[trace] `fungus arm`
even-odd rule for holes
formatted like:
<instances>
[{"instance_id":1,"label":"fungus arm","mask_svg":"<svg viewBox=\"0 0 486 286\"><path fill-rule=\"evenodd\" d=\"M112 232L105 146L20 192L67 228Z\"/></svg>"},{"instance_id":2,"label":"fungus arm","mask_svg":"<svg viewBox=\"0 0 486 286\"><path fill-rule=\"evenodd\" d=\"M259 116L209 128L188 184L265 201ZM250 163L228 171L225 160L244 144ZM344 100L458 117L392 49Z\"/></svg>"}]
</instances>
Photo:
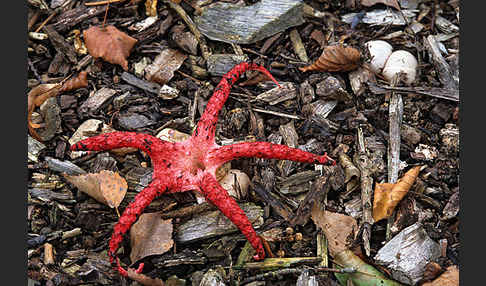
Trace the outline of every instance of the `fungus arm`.
<instances>
[{"instance_id":1,"label":"fungus arm","mask_svg":"<svg viewBox=\"0 0 486 286\"><path fill-rule=\"evenodd\" d=\"M115 255L123 239L123 235L127 232L143 211L153 200L153 199L167 190L167 185L159 180L155 181L152 181L148 186L135 196L134 200L127 206L114 228L109 244L109 250L110 262L112 263L116 261L118 271L123 276L127 276L127 271L121 267L119 260ZM141 273L143 266L142 263L137 271Z\"/></svg>"},{"instance_id":2,"label":"fungus arm","mask_svg":"<svg viewBox=\"0 0 486 286\"><path fill-rule=\"evenodd\" d=\"M279 86L280 86L268 70L263 67L253 63L242 62L231 69L229 72L225 74L220 82L215 89L213 95L208 102L205 110L199 121L193 136L200 137L204 140L209 141L214 140L215 128L218 118L219 112L228 98L231 87L246 70L258 70L266 75Z\"/></svg>"},{"instance_id":3,"label":"fungus arm","mask_svg":"<svg viewBox=\"0 0 486 286\"><path fill-rule=\"evenodd\" d=\"M232 221L245 236L256 251L255 260L260 260L264 258L265 254L261 239L257 235L246 215L236 202L218 182L211 173L205 173L201 182L201 189L206 199L212 203L228 218Z\"/></svg>"},{"instance_id":4,"label":"fungus arm","mask_svg":"<svg viewBox=\"0 0 486 286\"><path fill-rule=\"evenodd\" d=\"M210 159L213 163L218 165L237 158L248 157L253 157L271 159L290 160L300 162L324 164L328 162L334 165L335 161L326 154L322 155L317 155L295 148L290 147L285 145L275 144L268 142L246 142L223 146L213 150L209 155Z\"/></svg>"}]
</instances>

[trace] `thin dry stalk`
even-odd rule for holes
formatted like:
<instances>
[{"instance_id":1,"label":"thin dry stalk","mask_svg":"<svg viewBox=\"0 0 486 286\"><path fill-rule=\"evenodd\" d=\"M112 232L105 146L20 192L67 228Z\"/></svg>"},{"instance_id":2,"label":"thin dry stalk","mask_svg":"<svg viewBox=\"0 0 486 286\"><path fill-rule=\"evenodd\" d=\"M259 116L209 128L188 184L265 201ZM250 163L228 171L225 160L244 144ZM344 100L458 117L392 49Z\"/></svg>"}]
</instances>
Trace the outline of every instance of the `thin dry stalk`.
<instances>
[{"instance_id":1,"label":"thin dry stalk","mask_svg":"<svg viewBox=\"0 0 486 286\"><path fill-rule=\"evenodd\" d=\"M366 255L369 256L370 254L371 225L373 224L372 211L372 200L371 200L373 180L371 176L371 168L372 163L367 154L363 132L361 127L358 128L357 136L358 140L357 151L354 159L355 163L360 171L361 175L360 182L361 180L361 196L363 213L362 216L362 225L363 229L362 236Z\"/></svg>"}]
</instances>

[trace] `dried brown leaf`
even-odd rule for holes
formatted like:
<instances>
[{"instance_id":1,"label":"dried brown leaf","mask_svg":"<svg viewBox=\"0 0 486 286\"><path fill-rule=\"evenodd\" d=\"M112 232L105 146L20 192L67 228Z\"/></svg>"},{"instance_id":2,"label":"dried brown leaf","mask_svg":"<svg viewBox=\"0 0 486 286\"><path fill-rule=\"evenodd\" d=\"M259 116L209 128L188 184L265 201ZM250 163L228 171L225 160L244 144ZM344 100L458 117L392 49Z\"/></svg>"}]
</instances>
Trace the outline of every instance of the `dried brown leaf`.
<instances>
[{"instance_id":1,"label":"dried brown leaf","mask_svg":"<svg viewBox=\"0 0 486 286\"><path fill-rule=\"evenodd\" d=\"M187 57L188 56L177 50L171 49L164 49L160 54L156 56L153 63L149 65L145 68L145 78L150 81L158 83L162 85L167 83L173 76L175 71L179 69L179 68Z\"/></svg>"},{"instance_id":2,"label":"dried brown leaf","mask_svg":"<svg viewBox=\"0 0 486 286\"><path fill-rule=\"evenodd\" d=\"M324 48L323 52L316 62L308 66L299 68L302 72L311 71L327 71L331 72L344 71L350 71L357 68L360 62L360 53L357 49L350 47L346 47L339 45L335 45L331 46L328 46Z\"/></svg>"},{"instance_id":3,"label":"dried brown leaf","mask_svg":"<svg viewBox=\"0 0 486 286\"><path fill-rule=\"evenodd\" d=\"M328 239L329 251L332 256L345 250L348 249L351 244L356 237L358 228L356 220L350 216L319 209L318 204L314 204L311 211L311 218L318 227L322 229L327 239Z\"/></svg>"},{"instance_id":4,"label":"dried brown leaf","mask_svg":"<svg viewBox=\"0 0 486 286\"><path fill-rule=\"evenodd\" d=\"M374 195L373 208L373 218L375 222L377 222L382 219L387 218L392 214L395 208L398 204L408 192L411 187L415 181L420 171L421 166L416 166L405 173L402 178L398 180L396 184L386 183L377 183L375 187Z\"/></svg>"},{"instance_id":5,"label":"dried brown leaf","mask_svg":"<svg viewBox=\"0 0 486 286\"><path fill-rule=\"evenodd\" d=\"M398 10L400 10L400 6L399 5L398 0L361 0L361 4L368 7L372 6L376 4L381 3L394 8Z\"/></svg>"},{"instance_id":6,"label":"dried brown leaf","mask_svg":"<svg viewBox=\"0 0 486 286\"><path fill-rule=\"evenodd\" d=\"M136 281L142 285L147 286L164 286L166 285L161 279L157 278L152 278L146 275L141 273L137 273L135 269L129 268L128 267L127 273L127 277L128 277L133 280Z\"/></svg>"},{"instance_id":7,"label":"dried brown leaf","mask_svg":"<svg viewBox=\"0 0 486 286\"><path fill-rule=\"evenodd\" d=\"M31 121L32 113L36 107L40 107L48 98L57 96L60 92L61 84L40 84L31 90L28 94L28 115L27 119L29 132L32 137L39 141L43 141L42 140L35 130L36 129L42 127L42 125L36 124Z\"/></svg>"},{"instance_id":8,"label":"dried brown leaf","mask_svg":"<svg viewBox=\"0 0 486 286\"><path fill-rule=\"evenodd\" d=\"M145 5L146 11L146 15L150 17L157 17L157 0L146 0Z\"/></svg>"},{"instance_id":9,"label":"dried brown leaf","mask_svg":"<svg viewBox=\"0 0 486 286\"><path fill-rule=\"evenodd\" d=\"M119 30L115 27L110 25L103 28L93 26L83 32L86 46L90 55L94 58L101 58L110 63L121 65L126 72L128 69L128 63L127 59L130 54L131 50L137 41L136 39Z\"/></svg>"},{"instance_id":10,"label":"dried brown leaf","mask_svg":"<svg viewBox=\"0 0 486 286\"><path fill-rule=\"evenodd\" d=\"M424 270L422 281L425 282L429 282L433 280L439 276L440 273L441 275L442 270L441 266L437 263L432 261L425 266L425 272Z\"/></svg>"},{"instance_id":11,"label":"dried brown leaf","mask_svg":"<svg viewBox=\"0 0 486 286\"><path fill-rule=\"evenodd\" d=\"M164 253L171 249L174 243L172 239L172 234L173 228L172 223L172 219L164 220L161 217L161 212L157 212L153 213L148 213L142 214L137 222L132 227L130 231L131 251L130 258L133 263L149 255L159 255Z\"/></svg>"},{"instance_id":12,"label":"dried brown leaf","mask_svg":"<svg viewBox=\"0 0 486 286\"><path fill-rule=\"evenodd\" d=\"M87 72L85 71L81 71L77 76L70 79L65 82L62 86L60 90L61 92L64 91L68 91L75 90L81 88L88 87Z\"/></svg>"},{"instance_id":13,"label":"dried brown leaf","mask_svg":"<svg viewBox=\"0 0 486 286\"><path fill-rule=\"evenodd\" d=\"M58 83L50 84L41 84L32 89L28 94L28 115L27 119L28 125L28 130L32 137L39 141L43 141L37 133L35 129L42 127L43 125L38 124L31 122L32 113L36 107L40 107L48 98L58 96L61 92L65 91L69 91L88 86L87 76L87 72L83 71L78 74L78 76L68 80L63 84Z\"/></svg>"},{"instance_id":14,"label":"dried brown leaf","mask_svg":"<svg viewBox=\"0 0 486 286\"><path fill-rule=\"evenodd\" d=\"M119 206L125 195L128 187L126 180L117 173L111 171L103 170L97 173L86 174L75 176L64 174L64 177L81 191L87 194L99 202L107 205L113 208Z\"/></svg>"},{"instance_id":15,"label":"dried brown leaf","mask_svg":"<svg viewBox=\"0 0 486 286\"><path fill-rule=\"evenodd\" d=\"M422 284L422 286L458 286L459 284L459 270L456 265L452 265L447 268L445 272L433 281Z\"/></svg>"}]
</instances>

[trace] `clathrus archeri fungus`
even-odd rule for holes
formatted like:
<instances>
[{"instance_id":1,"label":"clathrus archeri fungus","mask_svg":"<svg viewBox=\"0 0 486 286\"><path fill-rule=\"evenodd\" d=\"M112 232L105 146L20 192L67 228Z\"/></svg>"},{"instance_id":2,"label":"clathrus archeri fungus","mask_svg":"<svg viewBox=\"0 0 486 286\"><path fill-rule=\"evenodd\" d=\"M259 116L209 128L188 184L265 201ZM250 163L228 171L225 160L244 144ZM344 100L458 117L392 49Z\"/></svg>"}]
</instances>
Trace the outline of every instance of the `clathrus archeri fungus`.
<instances>
[{"instance_id":1,"label":"clathrus archeri fungus","mask_svg":"<svg viewBox=\"0 0 486 286\"><path fill-rule=\"evenodd\" d=\"M265 74L278 85L272 75L264 68L255 64L244 62L236 65L233 69L223 76L198 123L197 127L190 138L182 142L173 143L161 140L150 135L131 132L120 132L106 133L83 140L71 146L71 150L88 150L99 151L125 147L135 147L147 153L151 158L153 169L153 175L152 182L135 197L134 201L127 206L115 227L109 245L109 255L112 263L116 261L118 269L122 276L127 276L127 271L121 267L120 263L115 254L123 239L123 235L128 231L137 218L155 197L164 193L172 193L193 190L199 191L239 228L256 251L254 259L259 260L264 258L265 254L261 239L255 232L249 220L233 198L229 196L226 190L221 187L215 177L216 169L224 163L237 158L251 157L286 160L322 164L328 163L335 164L335 161L325 154L321 156L283 145L266 142L247 142L223 146L215 144L215 129L219 113L229 95L231 87L246 70L256 70ZM141 271L144 264L141 264L137 271Z\"/></svg>"}]
</instances>

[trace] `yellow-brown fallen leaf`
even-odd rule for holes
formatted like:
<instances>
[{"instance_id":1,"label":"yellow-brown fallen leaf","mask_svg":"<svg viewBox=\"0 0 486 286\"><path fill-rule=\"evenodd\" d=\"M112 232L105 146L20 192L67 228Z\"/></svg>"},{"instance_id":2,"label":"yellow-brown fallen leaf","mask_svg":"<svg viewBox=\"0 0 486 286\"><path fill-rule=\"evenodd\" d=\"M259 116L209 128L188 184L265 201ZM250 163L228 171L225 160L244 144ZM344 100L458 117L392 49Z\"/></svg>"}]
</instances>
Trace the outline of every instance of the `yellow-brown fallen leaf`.
<instances>
[{"instance_id":1,"label":"yellow-brown fallen leaf","mask_svg":"<svg viewBox=\"0 0 486 286\"><path fill-rule=\"evenodd\" d=\"M408 192L411 187L415 181L421 169L421 166L417 166L412 168L404 174L402 178L398 180L395 184L389 183L377 183L375 187L374 195L373 208L373 218L375 222L377 222L384 218L388 218L393 212L398 203L399 203Z\"/></svg>"},{"instance_id":2,"label":"yellow-brown fallen leaf","mask_svg":"<svg viewBox=\"0 0 486 286\"><path fill-rule=\"evenodd\" d=\"M86 46L80 37L81 33L80 30L76 29L71 32L73 35L74 33L74 47L76 52L81 55L84 55L88 53Z\"/></svg>"},{"instance_id":3,"label":"yellow-brown fallen leaf","mask_svg":"<svg viewBox=\"0 0 486 286\"><path fill-rule=\"evenodd\" d=\"M320 209L320 207L315 203L311 210L311 218L318 227L322 229L328 241L328 245L329 251L332 256L345 250L349 247L356 237L358 228L356 220L353 217Z\"/></svg>"},{"instance_id":4,"label":"yellow-brown fallen leaf","mask_svg":"<svg viewBox=\"0 0 486 286\"><path fill-rule=\"evenodd\" d=\"M130 54L131 50L137 41L136 39L131 37L113 26L110 25L103 28L93 26L83 32L85 43L89 54L94 58L101 58L110 63L120 65L126 72L128 69L128 63L127 59Z\"/></svg>"},{"instance_id":5,"label":"yellow-brown fallen leaf","mask_svg":"<svg viewBox=\"0 0 486 286\"><path fill-rule=\"evenodd\" d=\"M172 219L164 220L160 217L162 212L156 212L154 213L148 213L142 214L136 223L132 227L130 230L130 235L131 249L130 258L133 263L147 256L154 255L160 255L170 250L175 242L172 239L172 234L173 228L172 223Z\"/></svg>"},{"instance_id":6,"label":"yellow-brown fallen leaf","mask_svg":"<svg viewBox=\"0 0 486 286\"><path fill-rule=\"evenodd\" d=\"M59 83L51 84L41 84L33 88L28 94L28 115L27 119L28 125L28 130L32 137L39 141L43 141L35 130L36 129L42 127L43 125L38 124L31 122L32 113L36 107L40 107L48 98L58 96L62 91L67 91L74 90L79 88L88 86L87 76L87 72L83 71L76 76L68 80L63 84Z\"/></svg>"},{"instance_id":7,"label":"yellow-brown fallen leaf","mask_svg":"<svg viewBox=\"0 0 486 286\"><path fill-rule=\"evenodd\" d=\"M99 202L107 205L112 208L118 207L125 196L128 187L126 180L117 173L107 170L103 170L98 173L93 173L74 176L63 174L66 180L68 181L78 188L78 190L87 194Z\"/></svg>"},{"instance_id":8,"label":"yellow-brown fallen leaf","mask_svg":"<svg viewBox=\"0 0 486 286\"><path fill-rule=\"evenodd\" d=\"M459 284L459 270L456 265L452 265L447 268L446 271L433 281L422 284L422 286L458 286Z\"/></svg>"},{"instance_id":9,"label":"yellow-brown fallen leaf","mask_svg":"<svg viewBox=\"0 0 486 286\"><path fill-rule=\"evenodd\" d=\"M331 72L344 71L350 71L358 67L360 62L360 53L357 49L350 47L346 47L339 45L334 45L325 47L320 57L312 64L308 66L299 68L302 72L311 71L327 71Z\"/></svg>"},{"instance_id":10,"label":"yellow-brown fallen leaf","mask_svg":"<svg viewBox=\"0 0 486 286\"><path fill-rule=\"evenodd\" d=\"M146 15L150 17L157 17L157 0L146 0L145 5L146 11Z\"/></svg>"}]
</instances>

